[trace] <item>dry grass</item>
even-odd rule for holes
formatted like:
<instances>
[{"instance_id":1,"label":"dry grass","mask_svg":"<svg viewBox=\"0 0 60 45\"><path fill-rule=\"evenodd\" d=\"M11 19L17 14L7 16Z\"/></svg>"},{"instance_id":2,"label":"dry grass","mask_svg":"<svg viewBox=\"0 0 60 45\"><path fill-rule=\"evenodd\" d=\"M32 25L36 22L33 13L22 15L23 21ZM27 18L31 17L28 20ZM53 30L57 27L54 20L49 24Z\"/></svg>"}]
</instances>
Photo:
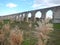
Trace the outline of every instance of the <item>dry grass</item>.
<instances>
[{"instance_id":1,"label":"dry grass","mask_svg":"<svg viewBox=\"0 0 60 45\"><path fill-rule=\"evenodd\" d=\"M17 27L16 27L12 29L10 29L10 25L9 24L5 24L3 27L3 30L2 28L3 31L0 31L0 40L3 41L4 41L4 39L7 39L7 43L8 42L10 43L8 44L4 44L7 45L21 45L21 43L22 43L24 39L23 38L23 34L21 30ZM38 39L38 45L46 45L47 42L50 37L47 35L53 30L53 26L50 22L49 24L49 20L42 20L42 22L38 22L39 26L38 28L36 25L36 31L33 32L37 35L36 36ZM32 27L32 24L29 24L29 28L33 28ZM26 32L28 37L29 33ZM29 30L30 30L31 29L29 29ZM35 33L35 32L36 32L37 33ZM4 36L5 36L5 37L4 38ZM5 41L5 42L6 42L6 41Z\"/></svg>"},{"instance_id":2,"label":"dry grass","mask_svg":"<svg viewBox=\"0 0 60 45\"><path fill-rule=\"evenodd\" d=\"M6 33L10 31L10 25L9 24L5 24L3 27L4 32L6 32Z\"/></svg>"},{"instance_id":3,"label":"dry grass","mask_svg":"<svg viewBox=\"0 0 60 45\"><path fill-rule=\"evenodd\" d=\"M4 45L21 45L21 44L23 40L23 36L22 32L18 29L17 28L16 26L14 29L10 29L10 25L8 24L6 24L4 25L2 30L0 30L0 42L4 42L5 41Z\"/></svg>"},{"instance_id":4,"label":"dry grass","mask_svg":"<svg viewBox=\"0 0 60 45\"><path fill-rule=\"evenodd\" d=\"M5 39L4 38L5 35L3 31L1 29L0 31L0 40L2 43Z\"/></svg>"},{"instance_id":5,"label":"dry grass","mask_svg":"<svg viewBox=\"0 0 60 45\"><path fill-rule=\"evenodd\" d=\"M47 42L50 37L47 35L54 29L52 28L53 26L50 22L49 24L47 20L42 20L42 22L38 22L39 26L40 27L35 28L37 29L37 34L36 32L38 39L38 45L46 45Z\"/></svg>"},{"instance_id":6,"label":"dry grass","mask_svg":"<svg viewBox=\"0 0 60 45\"><path fill-rule=\"evenodd\" d=\"M9 36L11 45L21 45L21 44L23 40L23 35L21 31L19 30L11 30L10 33L10 38Z\"/></svg>"}]
</instances>

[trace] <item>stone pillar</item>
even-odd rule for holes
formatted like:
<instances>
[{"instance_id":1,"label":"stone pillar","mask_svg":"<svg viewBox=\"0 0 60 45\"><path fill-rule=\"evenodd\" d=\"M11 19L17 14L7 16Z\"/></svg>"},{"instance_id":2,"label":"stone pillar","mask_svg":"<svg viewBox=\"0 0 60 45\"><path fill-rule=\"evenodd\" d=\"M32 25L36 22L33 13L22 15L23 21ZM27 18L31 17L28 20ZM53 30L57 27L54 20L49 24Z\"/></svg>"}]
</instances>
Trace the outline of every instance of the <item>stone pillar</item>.
<instances>
[{"instance_id":1,"label":"stone pillar","mask_svg":"<svg viewBox=\"0 0 60 45\"><path fill-rule=\"evenodd\" d=\"M13 20L13 16L9 16L11 17L8 19Z\"/></svg>"},{"instance_id":2,"label":"stone pillar","mask_svg":"<svg viewBox=\"0 0 60 45\"><path fill-rule=\"evenodd\" d=\"M24 19L27 23L28 21L28 13L25 13L25 19Z\"/></svg>"},{"instance_id":3,"label":"stone pillar","mask_svg":"<svg viewBox=\"0 0 60 45\"><path fill-rule=\"evenodd\" d=\"M21 13L21 19L20 17L21 21L25 20L23 18L23 13Z\"/></svg>"},{"instance_id":4,"label":"stone pillar","mask_svg":"<svg viewBox=\"0 0 60 45\"><path fill-rule=\"evenodd\" d=\"M21 17L22 15L20 13L19 17L19 21L21 21Z\"/></svg>"},{"instance_id":5,"label":"stone pillar","mask_svg":"<svg viewBox=\"0 0 60 45\"><path fill-rule=\"evenodd\" d=\"M46 12L48 11L42 10L41 13L42 13L41 18L43 20L45 20L46 16Z\"/></svg>"},{"instance_id":6,"label":"stone pillar","mask_svg":"<svg viewBox=\"0 0 60 45\"><path fill-rule=\"evenodd\" d=\"M18 15L18 21L20 21L19 17L20 18L19 16L21 15Z\"/></svg>"},{"instance_id":7,"label":"stone pillar","mask_svg":"<svg viewBox=\"0 0 60 45\"><path fill-rule=\"evenodd\" d=\"M19 21L19 15L21 14L16 14L15 16L15 20L18 21Z\"/></svg>"},{"instance_id":8,"label":"stone pillar","mask_svg":"<svg viewBox=\"0 0 60 45\"><path fill-rule=\"evenodd\" d=\"M56 7L52 9L53 11L53 23L60 23L60 7Z\"/></svg>"},{"instance_id":9,"label":"stone pillar","mask_svg":"<svg viewBox=\"0 0 60 45\"><path fill-rule=\"evenodd\" d=\"M13 17L13 22L15 19L15 14Z\"/></svg>"},{"instance_id":10,"label":"stone pillar","mask_svg":"<svg viewBox=\"0 0 60 45\"><path fill-rule=\"evenodd\" d=\"M16 20L16 14L15 16L15 22Z\"/></svg>"},{"instance_id":11,"label":"stone pillar","mask_svg":"<svg viewBox=\"0 0 60 45\"><path fill-rule=\"evenodd\" d=\"M35 23L35 16L36 12L34 11L32 12L31 13L31 21L34 21Z\"/></svg>"},{"instance_id":12,"label":"stone pillar","mask_svg":"<svg viewBox=\"0 0 60 45\"><path fill-rule=\"evenodd\" d=\"M13 20L15 20L15 14L13 17Z\"/></svg>"},{"instance_id":13,"label":"stone pillar","mask_svg":"<svg viewBox=\"0 0 60 45\"><path fill-rule=\"evenodd\" d=\"M16 21L18 21L18 14L16 17Z\"/></svg>"}]
</instances>

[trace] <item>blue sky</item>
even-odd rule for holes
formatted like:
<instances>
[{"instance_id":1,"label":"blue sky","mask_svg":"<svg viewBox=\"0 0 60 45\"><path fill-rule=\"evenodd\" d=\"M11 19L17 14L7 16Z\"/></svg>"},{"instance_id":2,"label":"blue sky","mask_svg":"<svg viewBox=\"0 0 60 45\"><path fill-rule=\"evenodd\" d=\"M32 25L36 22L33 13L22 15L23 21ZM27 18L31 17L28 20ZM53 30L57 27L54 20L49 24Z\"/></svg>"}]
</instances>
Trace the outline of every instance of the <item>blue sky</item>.
<instances>
[{"instance_id":1,"label":"blue sky","mask_svg":"<svg viewBox=\"0 0 60 45\"><path fill-rule=\"evenodd\" d=\"M0 15L10 14L15 13L26 11L34 9L30 6L32 6L33 1L29 0L0 0Z\"/></svg>"},{"instance_id":2,"label":"blue sky","mask_svg":"<svg viewBox=\"0 0 60 45\"><path fill-rule=\"evenodd\" d=\"M11 14L21 12L33 10L38 9L49 7L60 5L60 0L0 0L0 16ZM49 11L49 13L50 13L50 12Z\"/></svg>"}]
</instances>

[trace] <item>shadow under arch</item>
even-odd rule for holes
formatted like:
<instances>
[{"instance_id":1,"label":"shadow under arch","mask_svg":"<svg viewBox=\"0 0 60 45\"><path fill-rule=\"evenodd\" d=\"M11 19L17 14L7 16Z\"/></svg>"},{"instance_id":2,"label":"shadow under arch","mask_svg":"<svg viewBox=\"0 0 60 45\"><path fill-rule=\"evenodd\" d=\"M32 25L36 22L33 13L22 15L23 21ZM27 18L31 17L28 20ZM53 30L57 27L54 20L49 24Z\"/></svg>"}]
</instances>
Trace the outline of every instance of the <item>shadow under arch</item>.
<instances>
[{"instance_id":1,"label":"shadow under arch","mask_svg":"<svg viewBox=\"0 0 60 45\"><path fill-rule=\"evenodd\" d=\"M39 11L37 11L35 15L36 22L37 21L39 21L42 15L40 14L43 14Z\"/></svg>"}]
</instances>

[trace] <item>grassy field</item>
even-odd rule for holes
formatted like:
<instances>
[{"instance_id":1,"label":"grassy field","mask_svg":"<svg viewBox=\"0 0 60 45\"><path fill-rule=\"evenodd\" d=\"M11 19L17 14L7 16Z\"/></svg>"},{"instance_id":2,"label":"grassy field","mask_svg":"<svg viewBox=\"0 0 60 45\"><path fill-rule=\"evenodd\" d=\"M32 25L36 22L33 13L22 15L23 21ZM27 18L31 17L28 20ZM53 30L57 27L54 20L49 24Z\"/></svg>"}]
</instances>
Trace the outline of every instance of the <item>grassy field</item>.
<instances>
[{"instance_id":1,"label":"grassy field","mask_svg":"<svg viewBox=\"0 0 60 45\"><path fill-rule=\"evenodd\" d=\"M60 23L55 23L53 24L54 28L55 29L60 29Z\"/></svg>"},{"instance_id":2,"label":"grassy field","mask_svg":"<svg viewBox=\"0 0 60 45\"><path fill-rule=\"evenodd\" d=\"M54 31L52 31L52 33L50 34L51 40L50 38L51 41L50 42L51 44L49 45L60 45L60 23L54 23L53 25Z\"/></svg>"},{"instance_id":3,"label":"grassy field","mask_svg":"<svg viewBox=\"0 0 60 45\"><path fill-rule=\"evenodd\" d=\"M37 38L34 36L34 33L31 32L35 30L35 26L34 25L37 25L37 23L34 23L34 22L25 22L25 21L11 21L7 19L7 20L4 20L0 22L0 41L2 37L2 39L5 39L3 41L4 42L4 45L34 45L37 44ZM0 44L1 44L1 41ZM4 37L4 38L3 37ZM5 41L4 41L5 40Z\"/></svg>"},{"instance_id":4,"label":"grassy field","mask_svg":"<svg viewBox=\"0 0 60 45\"><path fill-rule=\"evenodd\" d=\"M45 21L47 22L44 21L40 22L41 21L37 22L35 22L29 21L31 22L21 21L12 21L8 19L5 20L1 21L0 22L0 40L4 42L2 43L5 45L60 45L60 29L59 31L60 27L60 23L56 23L56 25L54 22L54 24L50 22ZM0 43L1 45L1 41ZM51 31L52 31L52 32L51 33Z\"/></svg>"}]
</instances>

